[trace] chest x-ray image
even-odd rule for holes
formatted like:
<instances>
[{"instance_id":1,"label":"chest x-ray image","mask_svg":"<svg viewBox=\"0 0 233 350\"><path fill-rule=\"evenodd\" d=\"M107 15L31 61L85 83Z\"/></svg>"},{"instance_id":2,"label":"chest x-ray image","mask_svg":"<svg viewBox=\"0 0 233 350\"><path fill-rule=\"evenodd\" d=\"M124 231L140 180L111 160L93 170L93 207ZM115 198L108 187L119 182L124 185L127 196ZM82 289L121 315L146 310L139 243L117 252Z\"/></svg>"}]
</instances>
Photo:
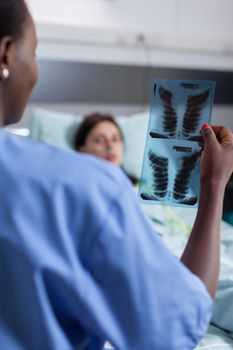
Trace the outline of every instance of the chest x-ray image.
<instances>
[{"instance_id":1,"label":"chest x-ray image","mask_svg":"<svg viewBox=\"0 0 233 350\"><path fill-rule=\"evenodd\" d=\"M190 207L196 207L198 204L200 188L199 180L200 176L200 159L203 143L200 131L202 124L206 123L210 123L214 97L215 86L215 82L210 81L188 80L156 80L153 84L153 90L149 124L148 129L139 191L140 197L143 201L150 204L159 203Z\"/></svg>"}]
</instances>

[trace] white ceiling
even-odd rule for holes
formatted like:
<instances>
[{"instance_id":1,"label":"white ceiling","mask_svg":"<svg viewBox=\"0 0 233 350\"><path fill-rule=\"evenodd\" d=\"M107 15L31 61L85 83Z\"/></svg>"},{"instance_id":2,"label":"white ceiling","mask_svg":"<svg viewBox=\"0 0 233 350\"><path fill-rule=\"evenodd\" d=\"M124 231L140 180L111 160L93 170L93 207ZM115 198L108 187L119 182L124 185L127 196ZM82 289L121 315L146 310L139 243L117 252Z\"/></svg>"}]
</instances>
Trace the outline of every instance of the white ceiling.
<instances>
[{"instance_id":1,"label":"white ceiling","mask_svg":"<svg viewBox=\"0 0 233 350\"><path fill-rule=\"evenodd\" d=\"M151 31L158 32L170 32L175 30L179 32L188 32L194 35L206 35L210 37L214 34L216 38L224 37L233 39L233 23L232 19L233 13L233 0L138 0L27 0L34 16L37 21L46 21L50 22L76 25L85 24L91 26L96 26L120 28L128 27L136 29L141 29L145 28Z\"/></svg>"},{"instance_id":2,"label":"white ceiling","mask_svg":"<svg viewBox=\"0 0 233 350\"><path fill-rule=\"evenodd\" d=\"M28 0L29 6L37 24L39 43L39 52L43 58L51 58L92 61L103 61L119 63L142 64L195 68L233 70L233 0L227 0L131 0Z\"/></svg>"}]
</instances>

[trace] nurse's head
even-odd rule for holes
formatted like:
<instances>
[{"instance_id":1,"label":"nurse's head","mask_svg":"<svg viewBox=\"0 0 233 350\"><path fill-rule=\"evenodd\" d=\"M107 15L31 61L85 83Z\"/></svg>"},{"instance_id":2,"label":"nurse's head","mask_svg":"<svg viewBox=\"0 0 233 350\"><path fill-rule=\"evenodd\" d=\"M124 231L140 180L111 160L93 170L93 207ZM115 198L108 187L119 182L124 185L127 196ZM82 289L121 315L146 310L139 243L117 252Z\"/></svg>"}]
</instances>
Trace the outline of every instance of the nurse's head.
<instances>
[{"instance_id":1,"label":"nurse's head","mask_svg":"<svg viewBox=\"0 0 233 350\"><path fill-rule=\"evenodd\" d=\"M123 158L123 136L121 130L119 126L110 114L93 113L85 117L83 121L77 131L75 135L74 146L76 150L82 152L94 155L101 158L106 160L118 166L121 166Z\"/></svg>"},{"instance_id":2,"label":"nurse's head","mask_svg":"<svg viewBox=\"0 0 233 350\"><path fill-rule=\"evenodd\" d=\"M0 126L18 122L21 118L24 109L27 103L30 94L37 80L37 68L35 60L35 52L37 43L35 29L33 21L24 0L0 0Z\"/></svg>"}]
</instances>

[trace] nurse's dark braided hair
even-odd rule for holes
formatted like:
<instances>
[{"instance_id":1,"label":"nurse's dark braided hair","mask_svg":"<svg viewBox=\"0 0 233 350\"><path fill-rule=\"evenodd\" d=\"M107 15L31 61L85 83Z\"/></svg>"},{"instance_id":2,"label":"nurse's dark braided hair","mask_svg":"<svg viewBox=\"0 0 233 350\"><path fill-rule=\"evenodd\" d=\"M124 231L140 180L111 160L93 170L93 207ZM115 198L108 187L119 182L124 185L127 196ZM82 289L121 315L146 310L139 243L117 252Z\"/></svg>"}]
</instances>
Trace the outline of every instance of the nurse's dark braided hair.
<instances>
[{"instance_id":1,"label":"nurse's dark braided hair","mask_svg":"<svg viewBox=\"0 0 233 350\"><path fill-rule=\"evenodd\" d=\"M12 36L16 41L22 37L23 30L29 15L29 12L24 0L0 0L0 40L6 36Z\"/></svg>"}]
</instances>

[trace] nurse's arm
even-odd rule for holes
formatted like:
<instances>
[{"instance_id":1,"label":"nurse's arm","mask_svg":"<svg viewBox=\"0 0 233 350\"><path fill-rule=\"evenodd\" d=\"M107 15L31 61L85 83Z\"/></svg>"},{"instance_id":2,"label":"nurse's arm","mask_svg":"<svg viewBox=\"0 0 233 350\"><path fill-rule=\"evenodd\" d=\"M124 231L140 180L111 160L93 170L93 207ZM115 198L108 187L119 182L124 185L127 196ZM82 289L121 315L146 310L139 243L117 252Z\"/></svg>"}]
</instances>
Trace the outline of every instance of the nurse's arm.
<instances>
[{"instance_id":1,"label":"nurse's arm","mask_svg":"<svg viewBox=\"0 0 233 350\"><path fill-rule=\"evenodd\" d=\"M189 240L182 256L181 261L195 274L200 277L213 299L216 292L218 279L220 260L220 228L222 213L224 193L225 187L229 178L233 171L233 135L229 128L212 126L201 130L204 138L205 144L201 162L201 186L200 203L195 222Z\"/></svg>"}]
</instances>

